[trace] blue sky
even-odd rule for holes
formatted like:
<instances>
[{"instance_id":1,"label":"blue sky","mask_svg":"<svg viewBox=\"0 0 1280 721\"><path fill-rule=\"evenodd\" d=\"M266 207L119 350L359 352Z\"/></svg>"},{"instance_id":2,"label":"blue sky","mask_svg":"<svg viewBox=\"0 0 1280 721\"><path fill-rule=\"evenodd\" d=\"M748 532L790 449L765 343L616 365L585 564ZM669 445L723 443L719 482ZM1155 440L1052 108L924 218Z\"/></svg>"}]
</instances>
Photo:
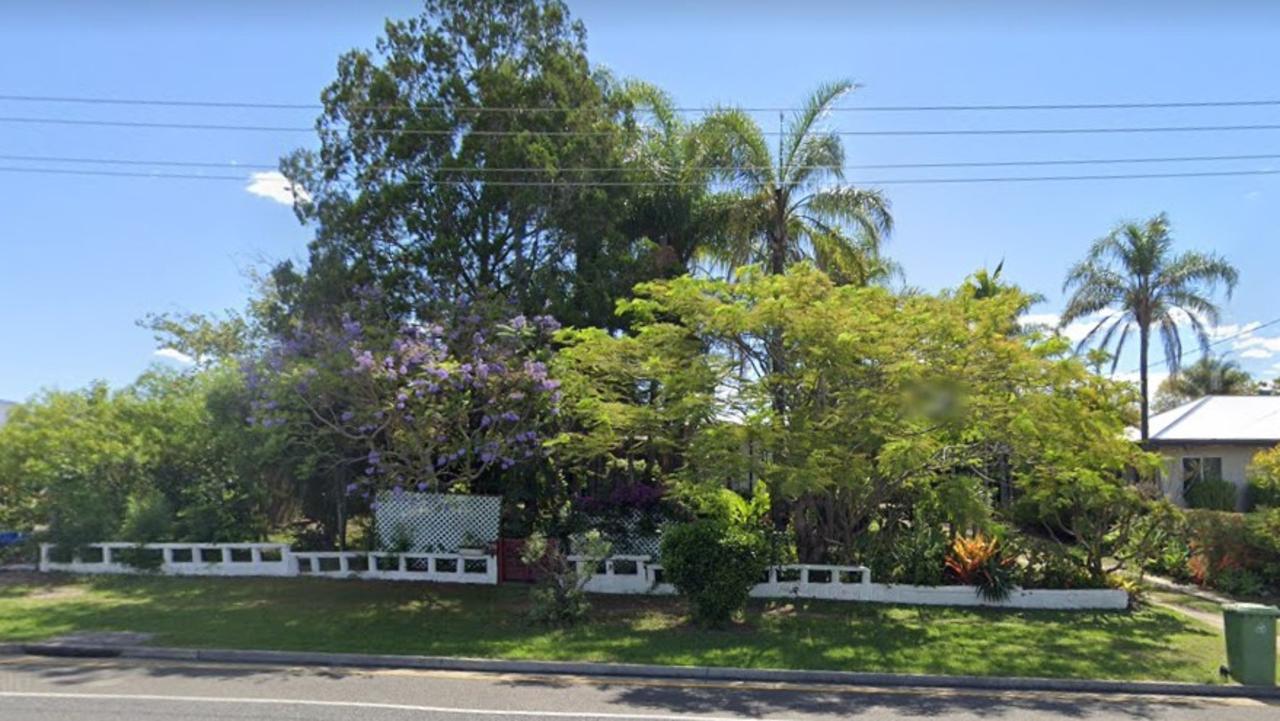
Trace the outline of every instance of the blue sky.
<instances>
[{"instance_id":1,"label":"blue sky","mask_svg":"<svg viewBox=\"0 0 1280 721\"><path fill-rule=\"evenodd\" d=\"M847 105L1103 102L1280 98L1274 71L1280 64L1280 18L1261 3L1218 3L1212 16L1175 3L1130 3L1120 12L1099 3L1075 3L1073 12L1050 13L1035 3L965 3L963 13L943 3L719 3L570 1L570 8L587 24L592 61L667 88L682 105L795 106L818 82L847 76L865 85ZM241 307L251 289L246 272L282 258L301 258L309 233L263 183L188 180L97 178L0 172L0 398L24 399L43 387L74 388L98 378L123 385L158 358L149 334L134 322L150 311L212 311ZM415 2L226 3L77 2L9 3L0 12L0 94L154 98L309 103L330 79L340 51L373 44L384 17L414 14ZM1280 316L1273 271L1280 259L1274 220L1280 175L1126 181L887 187L899 224L888 251L905 266L909 283L931 289L954 285L975 268L1004 260L1007 277L1049 297L1038 313L1057 311L1063 273L1090 242L1120 220L1169 211L1181 246L1220 251L1240 266L1243 280L1226 309L1226 333ZM1046 136L857 137L846 140L850 163L877 163L1280 153L1280 130L1232 133ZM0 122L0 154L271 163L292 148L310 143L310 135L35 125ZM829 124L844 129L1075 127L1280 123L1280 107L1015 113L839 114ZM206 110L0 103L0 115L310 126L310 111ZM1272 168L1280 161L1233 162L1104 168L868 171L853 182L899 177ZM1269 377L1280 375L1280 326L1223 344L1251 370ZM0 160L0 166L49 167L53 164Z\"/></svg>"}]
</instances>

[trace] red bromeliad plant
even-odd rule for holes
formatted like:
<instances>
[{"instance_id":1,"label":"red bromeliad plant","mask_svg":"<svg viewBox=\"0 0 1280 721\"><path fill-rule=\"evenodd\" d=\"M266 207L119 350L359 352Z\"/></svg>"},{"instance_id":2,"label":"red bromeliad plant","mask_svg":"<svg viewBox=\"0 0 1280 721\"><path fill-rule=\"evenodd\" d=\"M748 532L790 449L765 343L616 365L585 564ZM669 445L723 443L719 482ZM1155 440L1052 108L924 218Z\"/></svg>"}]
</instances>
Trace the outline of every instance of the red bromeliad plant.
<instances>
[{"instance_id":1,"label":"red bromeliad plant","mask_svg":"<svg viewBox=\"0 0 1280 721\"><path fill-rule=\"evenodd\" d=\"M985 537L982 533L971 537L959 537L955 539L945 561L946 570L949 576L961 584L975 586L982 597L991 601L1000 601L1007 598L1013 586L1012 571L1016 558L1006 557L998 539Z\"/></svg>"}]
</instances>

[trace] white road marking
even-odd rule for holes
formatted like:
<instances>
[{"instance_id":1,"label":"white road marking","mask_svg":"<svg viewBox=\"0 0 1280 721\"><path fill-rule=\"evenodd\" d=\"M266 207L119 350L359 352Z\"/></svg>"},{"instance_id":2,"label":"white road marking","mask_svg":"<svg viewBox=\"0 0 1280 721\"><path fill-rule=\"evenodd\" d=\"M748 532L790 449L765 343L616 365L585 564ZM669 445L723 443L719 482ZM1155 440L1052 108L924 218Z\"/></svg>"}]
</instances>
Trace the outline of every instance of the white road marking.
<instances>
[{"instance_id":1,"label":"white road marking","mask_svg":"<svg viewBox=\"0 0 1280 721\"><path fill-rule=\"evenodd\" d=\"M760 721L759 717L742 716L738 717L693 715L519 710L459 708L368 702L228 697L174 696L147 694L117 694L30 692L0 692L0 699L11 698L182 702L193 703L326 707L388 710L467 715L529 717L533 718L620 719L647 721L742 721L749 718L753 721ZM769 721L791 721L784 718L769 717Z\"/></svg>"}]
</instances>

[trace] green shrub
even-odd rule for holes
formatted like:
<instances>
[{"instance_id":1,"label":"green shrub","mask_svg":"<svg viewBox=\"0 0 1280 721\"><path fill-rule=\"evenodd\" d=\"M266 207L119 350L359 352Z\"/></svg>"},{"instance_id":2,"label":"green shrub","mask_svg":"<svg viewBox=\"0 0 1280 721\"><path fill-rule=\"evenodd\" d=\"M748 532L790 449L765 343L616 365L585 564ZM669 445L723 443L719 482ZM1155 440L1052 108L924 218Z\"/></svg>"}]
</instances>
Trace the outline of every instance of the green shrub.
<instances>
[{"instance_id":1,"label":"green shrub","mask_svg":"<svg viewBox=\"0 0 1280 721\"><path fill-rule=\"evenodd\" d=\"M1191 552L1187 564L1187 576L1197 584L1221 590L1231 595L1254 596L1280 593L1280 509L1266 509L1248 514L1198 510L1187 512L1187 544Z\"/></svg>"},{"instance_id":2,"label":"green shrub","mask_svg":"<svg viewBox=\"0 0 1280 721\"><path fill-rule=\"evenodd\" d=\"M173 509L162 493L150 492L132 497L129 499L120 533L121 539L141 544L172 540Z\"/></svg>"},{"instance_id":3,"label":"green shrub","mask_svg":"<svg viewBox=\"0 0 1280 721\"><path fill-rule=\"evenodd\" d=\"M1229 568L1220 572L1214 579L1213 587L1231 596L1247 598L1261 596L1266 589L1266 584L1259 573L1245 568Z\"/></svg>"},{"instance_id":4,"label":"green shrub","mask_svg":"<svg viewBox=\"0 0 1280 721\"><path fill-rule=\"evenodd\" d=\"M1224 511L1235 511L1237 492L1235 486L1229 481L1218 479L1204 479L1193 482L1185 491L1185 501L1190 508Z\"/></svg>"},{"instance_id":5,"label":"green shrub","mask_svg":"<svg viewBox=\"0 0 1280 721\"><path fill-rule=\"evenodd\" d=\"M149 549L140 544L134 547L124 548L117 548L112 551L112 559L116 562L144 572L151 572L158 571L163 565L163 552L159 549Z\"/></svg>"},{"instance_id":6,"label":"green shrub","mask_svg":"<svg viewBox=\"0 0 1280 721\"><path fill-rule=\"evenodd\" d=\"M1245 535L1248 545L1254 550L1256 561L1253 567L1271 595L1280 595L1280 507L1259 510L1247 515L1245 525Z\"/></svg>"},{"instance_id":7,"label":"green shrub","mask_svg":"<svg viewBox=\"0 0 1280 721\"><path fill-rule=\"evenodd\" d=\"M1018 584L1027 589L1079 589L1096 588L1101 586L1087 571L1082 552L1073 547L1045 540L1024 537L1021 541L1025 563L1021 569L1021 578Z\"/></svg>"},{"instance_id":8,"label":"green shrub","mask_svg":"<svg viewBox=\"0 0 1280 721\"><path fill-rule=\"evenodd\" d=\"M761 533L717 519L701 519L693 522L672 527L664 533L661 545L661 557L665 576L689 602L695 623L714 627L724 625L745 605L751 587L760 581L768 565L769 546Z\"/></svg>"},{"instance_id":9,"label":"green shrub","mask_svg":"<svg viewBox=\"0 0 1280 721\"><path fill-rule=\"evenodd\" d=\"M1280 446L1255 454L1249 468L1249 476L1246 499L1246 508L1251 510L1262 507L1280 508Z\"/></svg>"},{"instance_id":10,"label":"green shrub","mask_svg":"<svg viewBox=\"0 0 1280 721\"><path fill-rule=\"evenodd\" d=\"M590 607L584 588L597 571L597 563L587 560L577 565L569 560L562 545L540 533L533 533L526 541L521 553L521 561L535 571L539 581L531 594L530 619L537 623L554 626L572 626L585 619ZM598 531L592 530L575 539L574 553L587 559L604 559L610 554L611 546Z\"/></svg>"},{"instance_id":11,"label":"green shrub","mask_svg":"<svg viewBox=\"0 0 1280 721\"><path fill-rule=\"evenodd\" d=\"M1246 509L1255 510L1266 508L1280 508L1280 477L1256 474L1250 477L1246 491Z\"/></svg>"},{"instance_id":12,"label":"green shrub","mask_svg":"<svg viewBox=\"0 0 1280 721\"><path fill-rule=\"evenodd\" d=\"M943 585L945 565L948 545L946 533L936 525L921 521L913 521L910 526L902 531L885 553L880 554L884 559L869 559L869 565L876 568L882 582L929 586Z\"/></svg>"}]
</instances>

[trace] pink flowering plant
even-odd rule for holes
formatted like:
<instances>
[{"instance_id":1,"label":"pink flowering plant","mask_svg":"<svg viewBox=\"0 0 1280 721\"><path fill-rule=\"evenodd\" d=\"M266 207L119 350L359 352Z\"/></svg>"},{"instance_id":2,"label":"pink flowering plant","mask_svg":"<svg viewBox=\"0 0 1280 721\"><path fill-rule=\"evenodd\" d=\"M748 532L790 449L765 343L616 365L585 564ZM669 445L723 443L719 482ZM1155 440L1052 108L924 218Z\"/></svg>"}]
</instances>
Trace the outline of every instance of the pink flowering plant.
<instances>
[{"instance_id":1,"label":"pink flowering plant","mask_svg":"<svg viewBox=\"0 0 1280 721\"><path fill-rule=\"evenodd\" d=\"M295 436L328 435L326 447L347 449L339 461L358 466L357 480L347 485L346 492L370 498L379 491L421 490L467 492L486 473L508 470L542 455L543 430L556 412L560 397L559 382L549 376L546 363L551 338L560 325L550 316L501 318L465 305L439 321L408 324L391 333L366 328L347 318L337 328L297 330L267 351L265 361L250 368L250 384L264 388L249 422L268 426L287 424Z\"/></svg>"}]
</instances>

